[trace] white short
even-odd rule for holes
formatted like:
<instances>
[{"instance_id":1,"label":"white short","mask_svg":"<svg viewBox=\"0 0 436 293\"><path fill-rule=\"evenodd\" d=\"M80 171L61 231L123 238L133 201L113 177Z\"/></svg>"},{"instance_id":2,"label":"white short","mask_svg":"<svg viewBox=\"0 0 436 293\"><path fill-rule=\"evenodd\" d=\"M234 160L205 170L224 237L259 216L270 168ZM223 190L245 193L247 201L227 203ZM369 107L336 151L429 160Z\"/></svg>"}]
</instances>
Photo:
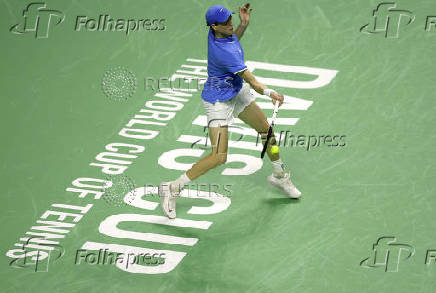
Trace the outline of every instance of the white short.
<instances>
[{"instance_id":1,"label":"white short","mask_svg":"<svg viewBox=\"0 0 436 293\"><path fill-rule=\"evenodd\" d=\"M229 100L221 102L217 100L215 104L210 103L203 100L203 104L206 112L207 118L208 127L217 127L227 125L231 125L233 121L233 118L237 118L238 116L255 98L250 91L250 85L244 82L242 88L236 96Z\"/></svg>"}]
</instances>

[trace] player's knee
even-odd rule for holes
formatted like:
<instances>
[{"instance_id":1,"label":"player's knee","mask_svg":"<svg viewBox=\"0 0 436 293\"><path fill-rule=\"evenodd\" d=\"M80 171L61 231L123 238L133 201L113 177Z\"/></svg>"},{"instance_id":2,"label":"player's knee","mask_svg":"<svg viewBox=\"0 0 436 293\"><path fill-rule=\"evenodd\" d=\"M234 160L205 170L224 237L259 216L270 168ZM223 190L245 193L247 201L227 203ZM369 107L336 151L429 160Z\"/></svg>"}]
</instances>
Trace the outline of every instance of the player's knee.
<instances>
[{"instance_id":1,"label":"player's knee","mask_svg":"<svg viewBox=\"0 0 436 293\"><path fill-rule=\"evenodd\" d=\"M227 153L215 153L217 154L213 154L212 157L214 161L214 165L219 166L217 165L221 165L225 163L226 163L227 159Z\"/></svg>"},{"instance_id":2,"label":"player's knee","mask_svg":"<svg viewBox=\"0 0 436 293\"><path fill-rule=\"evenodd\" d=\"M217 154L218 160L218 164L221 165L226 163L227 159L227 153L219 153L221 154Z\"/></svg>"}]
</instances>

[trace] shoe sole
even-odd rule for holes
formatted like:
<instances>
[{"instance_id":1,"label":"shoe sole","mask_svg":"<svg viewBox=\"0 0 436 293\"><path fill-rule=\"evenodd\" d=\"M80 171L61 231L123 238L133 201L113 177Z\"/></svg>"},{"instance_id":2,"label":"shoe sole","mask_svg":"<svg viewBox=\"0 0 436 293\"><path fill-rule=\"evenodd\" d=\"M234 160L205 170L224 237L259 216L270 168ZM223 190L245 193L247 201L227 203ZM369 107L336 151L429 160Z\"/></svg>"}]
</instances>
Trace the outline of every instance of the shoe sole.
<instances>
[{"instance_id":1,"label":"shoe sole","mask_svg":"<svg viewBox=\"0 0 436 293\"><path fill-rule=\"evenodd\" d=\"M267 178L269 183L275 187L280 189L290 198L295 199L299 199L301 196L302 195L300 191L298 195L292 195L285 191L280 184L276 182L272 179L271 178L272 175L271 175Z\"/></svg>"}]
</instances>

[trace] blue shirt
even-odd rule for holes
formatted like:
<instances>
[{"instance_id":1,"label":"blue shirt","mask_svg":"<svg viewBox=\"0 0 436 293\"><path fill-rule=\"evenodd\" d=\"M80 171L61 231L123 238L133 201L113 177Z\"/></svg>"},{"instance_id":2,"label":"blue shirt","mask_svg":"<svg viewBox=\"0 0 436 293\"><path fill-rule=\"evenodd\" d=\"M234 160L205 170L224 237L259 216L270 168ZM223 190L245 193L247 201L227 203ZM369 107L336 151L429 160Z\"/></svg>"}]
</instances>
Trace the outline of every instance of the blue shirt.
<instances>
[{"instance_id":1,"label":"blue shirt","mask_svg":"<svg viewBox=\"0 0 436 293\"><path fill-rule=\"evenodd\" d=\"M217 100L222 101L231 99L236 96L242 87L243 80L237 73L247 68L247 67L244 63L244 55L243 50L235 34L227 38L216 38L210 28L208 36L208 63L207 67L208 73L208 78L205 84L201 95L204 100L214 104Z\"/></svg>"}]
</instances>

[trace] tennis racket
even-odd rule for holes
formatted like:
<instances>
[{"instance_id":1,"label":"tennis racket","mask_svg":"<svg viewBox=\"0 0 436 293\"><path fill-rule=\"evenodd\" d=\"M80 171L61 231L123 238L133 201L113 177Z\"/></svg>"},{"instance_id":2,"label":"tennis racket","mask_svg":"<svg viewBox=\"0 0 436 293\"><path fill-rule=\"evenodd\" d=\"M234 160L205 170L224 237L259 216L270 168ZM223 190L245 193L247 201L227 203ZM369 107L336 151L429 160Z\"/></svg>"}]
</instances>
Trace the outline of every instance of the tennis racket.
<instances>
[{"instance_id":1,"label":"tennis racket","mask_svg":"<svg viewBox=\"0 0 436 293\"><path fill-rule=\"evenodd\" d=\"M272 135L272 132L277 114L278 112L279 101L277 99L274 105L274 109L271 121L271 124L268 130L266 140L261 153L261 157L263 160L267 147L268 147L268 143Z\"/></svg>"}]
</instances>

